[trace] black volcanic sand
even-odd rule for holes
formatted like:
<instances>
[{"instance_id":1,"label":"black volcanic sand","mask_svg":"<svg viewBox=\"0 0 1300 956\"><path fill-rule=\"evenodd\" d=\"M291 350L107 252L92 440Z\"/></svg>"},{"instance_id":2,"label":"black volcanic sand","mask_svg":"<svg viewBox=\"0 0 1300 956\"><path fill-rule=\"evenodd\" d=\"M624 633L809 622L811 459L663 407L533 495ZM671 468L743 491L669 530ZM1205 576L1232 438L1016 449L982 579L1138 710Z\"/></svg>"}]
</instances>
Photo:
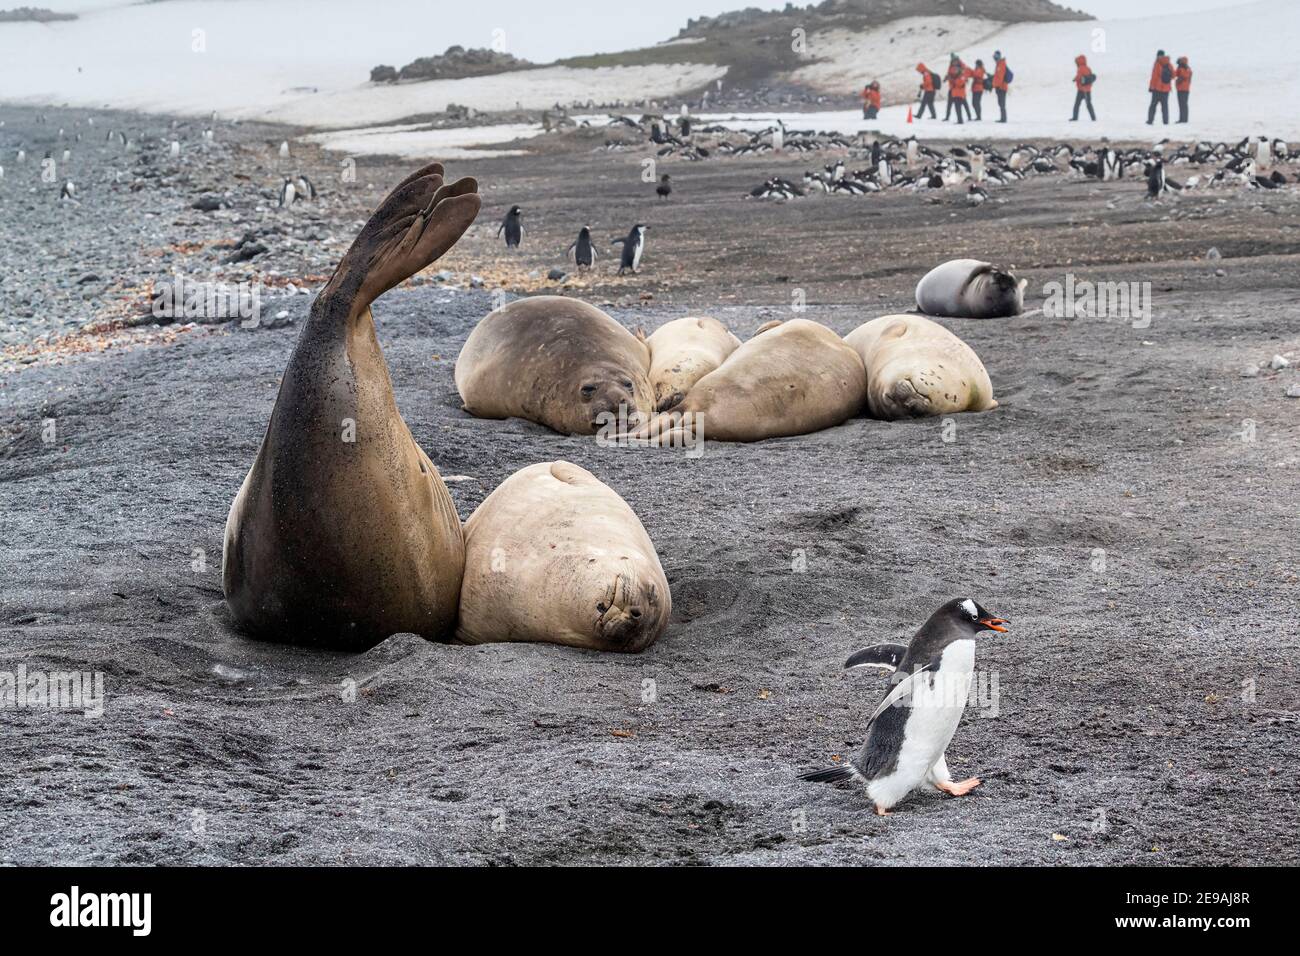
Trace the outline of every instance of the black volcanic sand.
<instances>
[{"instance_id":1,"label":"black volcanic sand","mask_svg":"<svg viewBox=\"0 0 1300 956\"><path fill-rule=\"evenodd\" d=\"M489 299L427 288L390 293L375 310L401 411L443 475L473 477L449 484L462 518L516 468L560 457L587 467L627 498L656 542L673 590L673 623L659 643L638 657L528 645L446 646L399 634L363 655L338 655L257 643L231 631L219 588L225 513L258 445L297 329L200 329L165 346L14 372L7 381L0 483L4 531L1 669L105 671L108 703L99 720L64 711L0 711L0 760L9 770L0 809L0 861L8 863L1152 863L1294 863L1300 771L1297 755L1297 409L1281 392L1295 371L1239 378L1240 366L1300 342L1300 308L1293 294L1161 295L1151 329L1098 321L1015 320L952 323L986 359L1002 405L992 413L958 416L952 443L936 419L890 424L860 420L817 434L750 445L711 443L697 460L671 449L603 448L526 423L472 420L458 407L451 360ZM905 638L942 599L969 594L1013 620L1013 631L982 637L979 665L998 684L997 716L969 710L947 755L956 775L980 774L985 784L966 800L922 792L879 819L859 791L801 783L795 775L855 749L884 678L840 671L845 655L868 642ZM857 308L827 306L806 313L845 333L865 317ZM751 307L717 313L744 335L766 315ZM652 327L677 315L660 309L618 316ZM57 422L57 442L41 442L40 423ZM1254 443L1239 438L1243 419L1257 421Z\"/></svg>"}]
</instances>

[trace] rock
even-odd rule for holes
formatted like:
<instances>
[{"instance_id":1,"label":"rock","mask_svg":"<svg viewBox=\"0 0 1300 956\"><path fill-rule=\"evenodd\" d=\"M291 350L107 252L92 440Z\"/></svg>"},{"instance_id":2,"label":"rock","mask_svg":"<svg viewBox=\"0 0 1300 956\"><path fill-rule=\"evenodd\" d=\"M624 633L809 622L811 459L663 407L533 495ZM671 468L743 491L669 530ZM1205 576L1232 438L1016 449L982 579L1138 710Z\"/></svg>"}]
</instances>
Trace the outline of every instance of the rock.
<instances>
[{"instance_id":1,"label":"rock","mask_svg":"<svg viewBox=\"0 0 1300 956\"><path fill-rule=\"evenodd\" d=\"M1249 378L1258 376L1260 371L1258 367L1254 365L1246 365L1240 372L1241 377L1245 378Z\"/></svg>"},{"instance_id":2,"label":"rock","mask_svg":"<svg viewBox=\"0 0 1300 956\"><path fill-rule=\"evenodd\" d=\"M475 275L471 275L470 280L470 284L471 288L482 288L484 285L484 281L482 277Z\"/></svg>"},{"instance_id":3,"label":"rock","mask_svg":"<svg viewBox=\"0 0 1300 956\"><path fill-rule=\"evenodd\" d=\"M1284 395L1289 398L1300 398L1300 383L1290 385Z\"/></svg>"},{"instance_id":4,"label":"rock","mask_svg":"<svg viewBox=\"0 0 1300 956\"><path fill-rule=\"evenodd\" d=\"M399 78L397 69L388 65L379 65L371 69L370 76L371 83L396 83Z\"/></svg>"},{"instance_id":5,"label":"rock","mask_svg":"<svg viewBox=\"0 0 1300 956\"><path fill-rule=\"evenodd\" d=\"M1220 260L1222 257L1220 250L1216 247L1211 247L1206 254L1206 260Z\"/></svg>"},{"instance_id":6,"label":"rock","mask_svg":"<svg viewBox=\"0 0 1300 956\"><path fill-rule=\"evenodd\" d=\"M551 268L547 274L547 279L553 281L559 281L565 278L567 274L565 271L559 268Z\"/></svg>"},{"instance_id":7,"label":"rock","mask_svg":"<svg viewBox=\"0 0 1300 956\"><path fill-rule=\"evenodd\" d=\"M1280 355L1274 355L1269 364L1270 369L1275 370L1283 369L1289 367L1291 363L1284 357Z\"/></svg>"},{"instance_id":8,"label":"rock","mask_svg":"<svg viewBox=\"0 0 1300 956\"><path fill-rule=\"evenodd\" d=\"M191 204L191 208L201 211L209 212L219 210L222 206L222 202L216 196L205 195L196 200Z\"/></svg>"},{"instance_id":9,"label":"rock","mask_svg":"<svg viewBox=\"0 0 1300 956\"><path fill-rule=\"evenodd\" d=\"M1215 277L1222 277L1226 276L1226 271L1222 269L1215 270Z\"/></svg>"},{"instance_id":10,"label":"rock","mask_svg":"<svg viewBox=\"0 0 1300 956\"><path fill-rule=\"evenodd\" d=\"M98 282L102 281L100 276L94 273L87 273L78 280L78 284L82 285L94 282Z\"/></svg>"}]
</instances>

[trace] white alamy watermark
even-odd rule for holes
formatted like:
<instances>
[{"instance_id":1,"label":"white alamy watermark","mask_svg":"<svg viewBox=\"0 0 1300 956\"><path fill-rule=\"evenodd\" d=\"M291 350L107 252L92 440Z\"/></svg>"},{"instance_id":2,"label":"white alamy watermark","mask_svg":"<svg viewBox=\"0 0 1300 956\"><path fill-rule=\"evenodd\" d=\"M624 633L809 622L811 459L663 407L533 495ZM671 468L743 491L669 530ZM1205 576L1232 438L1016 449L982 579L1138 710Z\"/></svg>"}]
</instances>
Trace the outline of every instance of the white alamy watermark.
<instances>
[{"instance_id":1,"label":"white alamy watermark","mask_svg":"<svg viewBox=\"0 0 1300 956\"><path fill-rule=\"evenodd\" d=\"M1082 318L1091 319L1115 319L1129 321L1134 329L1143 329L1150 326L1152 319L1152 288L1150 282L1098 282L1079 280L1071 273L1067 273L1064 282L1047 282L1043 288L1043 312L1046 317L1068 319Z\"/></svg>"},{"instance_id":2,"label":"white alamy watermark","mask_svg":"<svg viewBox=\"0 0 1300 956\"><path fill-rule=\"evenodd\" d=\"M705 446L704 429L704 412L670 412L651 418L649 422L643 422L639 412L621 403L617 412L603 412L596 416L596 443L602 447L656 446L685 449L687 458L697 458L703 455Z\"/></svg>"},{"instance_id":3,"label":"white alamy watermark","mask_svg":"<svg viewBox=\"0 0 1300 956\"><path fill-rule=\"evenodd\" d=\"M913 673L897 672L890 682L895 685L910 678L911 688L891 703L891 707L950 708L968 707L973 708L981 718L996 718L1000 712L999 675L997 671L987 671L976 669L968 685L964 680L938 678L921 669Z\"/></svg>"},{"instance_id":4,"label":"white alamy watermark","mask_svg":"<svg viewBox=\"0 0 1300 956\"><path fill-rule=\"evenodd\" d=\"M104 672L48 672L28 669L25 665L20 665L16 671L0 671L0 710L35 709L81 710L86 717L98 718L104 714Z\"/></svg>"},{"instance_id":5,"label":"white alamy watermark","mask_svg":"<svg viewBox=\"0 0 1300 956\"><path fill-rule=\"evenodd\" d=\"M50 926L61 928L92 927L129 927L135 937L150 936L152 893L82 893L77 885L73 885L68 893L58 893L51 896Z\"/></svg>"},{"instance_id":6,"label":"white alamy watermark","mask_svg":"<svg viewBox=\"0 0 1300 956\"><path fill-rule=\"evenodd\" d=\"M200 282L176 273L170 282L163 283L156 290L152 305L152 312L155 318L181 319L228 320L239 319L244 328L256 328L260 323L262 288L261 282Z\"/></svg>"}]
</instances>

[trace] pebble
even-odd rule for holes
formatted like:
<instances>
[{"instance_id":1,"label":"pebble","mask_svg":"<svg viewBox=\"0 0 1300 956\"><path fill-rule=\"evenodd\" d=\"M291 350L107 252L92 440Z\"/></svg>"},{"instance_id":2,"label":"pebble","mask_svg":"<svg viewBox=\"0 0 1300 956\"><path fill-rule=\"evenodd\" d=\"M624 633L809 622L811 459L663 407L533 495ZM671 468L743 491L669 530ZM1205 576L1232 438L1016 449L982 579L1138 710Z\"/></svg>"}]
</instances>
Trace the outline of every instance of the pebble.
<instances>
[{"instance_id":1,"label":"pebble","mask_svg":"<svg viewBox=\"0 0 1300 956\"><path fill-rule=\"evenodd\" d=\"M1249 378L1258 376L1260 371L1259 367L1252 365L1246 365L1240 372L1241 377L1245 378Z\"/></svg>"},{"instance_id":2,"label":"pebble","mask_svg":"<svg viewBox=\"0 0 1300 956\"><path fill-rule=\"evenodd\" d=\"M1280 355L1274 355L1270 362L1270 368L1273 370L1279 370L1289 367L1291 363L1284 357Z\"/></svg>"},{"instance_id":3,"label":"pebble","mask_svg":"<svg viewBox=\"0 0 1300 956\"><path fill-rule=\"evenodd\" d=\"M1284 395L1289 398L1300 398L1300 383L1296 383L1288 387Z\"/></svg>"}]
</instances>

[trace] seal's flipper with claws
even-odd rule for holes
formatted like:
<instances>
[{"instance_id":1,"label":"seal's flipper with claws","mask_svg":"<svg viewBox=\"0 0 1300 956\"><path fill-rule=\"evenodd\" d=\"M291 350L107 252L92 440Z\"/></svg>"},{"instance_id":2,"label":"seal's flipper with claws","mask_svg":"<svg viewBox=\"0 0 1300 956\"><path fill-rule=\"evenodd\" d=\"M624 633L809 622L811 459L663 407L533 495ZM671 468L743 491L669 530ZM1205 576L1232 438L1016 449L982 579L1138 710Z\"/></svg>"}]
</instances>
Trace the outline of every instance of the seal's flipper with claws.
<instances>
[{"instance_id":1,"label":"seal's flipper with claws","mask_svg":"<svg viewBox=\"0 0 1300 956\"><path fill-rule=\"evenodd\" d=\"M348 650L366 649L394 633L409 632L440 641L452 638L464 565L464 536L453 502L435 467L414 439L398 411L370 309L375 298L442 256L472 223L481 205L473 178L445 184L442 165L434 163L416 172L396 187L365 226L316 300L288 364L261 448L235 500L227 522L223 555L223 587L236 624L244 631L265 639Z\"/></svg>"}]
</instances>

